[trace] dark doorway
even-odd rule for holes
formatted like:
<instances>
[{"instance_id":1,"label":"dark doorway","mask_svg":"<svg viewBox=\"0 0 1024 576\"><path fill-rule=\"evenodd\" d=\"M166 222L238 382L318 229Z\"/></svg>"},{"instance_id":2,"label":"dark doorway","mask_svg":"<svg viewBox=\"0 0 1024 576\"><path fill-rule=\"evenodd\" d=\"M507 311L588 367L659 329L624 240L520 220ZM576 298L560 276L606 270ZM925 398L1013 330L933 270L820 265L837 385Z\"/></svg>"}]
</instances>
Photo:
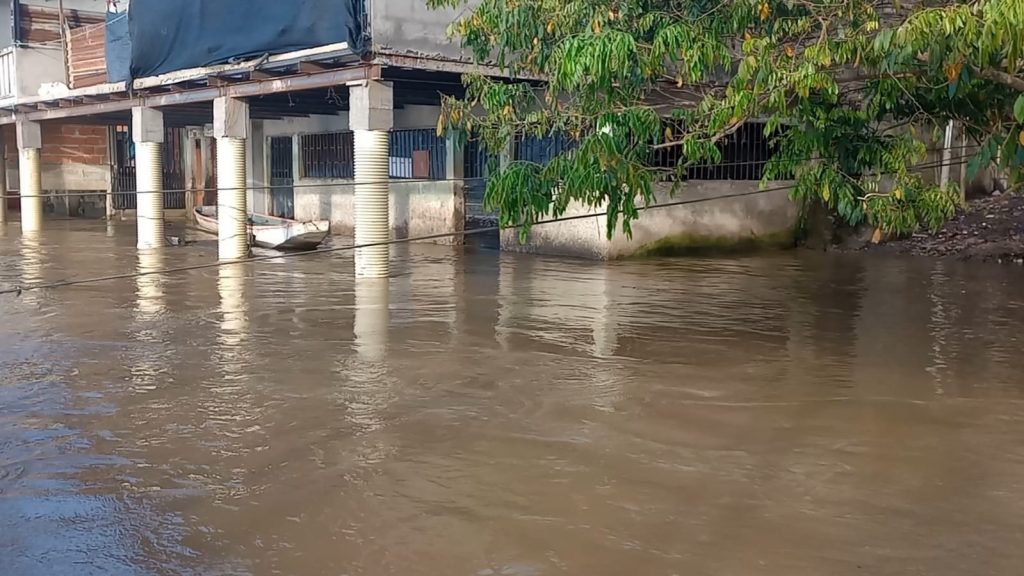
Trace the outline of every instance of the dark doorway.
<instances>
[{"instance_id":1,"label":"dark doorway","mask_svg":"<svg viewBox=\"0 0 1024 576\"><path fill-rule=\"evenodd\" d=\"M294 198L293 141L292 137L270 137L270 159L271 215L287 218L294 218Z\"/></svg>"}]
</instances>

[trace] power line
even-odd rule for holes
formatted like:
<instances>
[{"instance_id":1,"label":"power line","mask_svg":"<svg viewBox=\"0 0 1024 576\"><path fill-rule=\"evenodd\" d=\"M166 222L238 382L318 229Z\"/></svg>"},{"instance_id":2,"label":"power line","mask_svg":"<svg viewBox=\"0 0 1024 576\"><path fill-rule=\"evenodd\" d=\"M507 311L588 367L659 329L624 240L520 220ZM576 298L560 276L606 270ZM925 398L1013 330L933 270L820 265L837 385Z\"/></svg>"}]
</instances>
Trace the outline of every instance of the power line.
<instances>
[{"instance_id":1,"label":"power line","mask_svg":"<svg viewBox=\"0 0 1024 576\"><path fill-rule=\"evenodd\" d=\"M958 157L950 158L950 162L938 161L931 164L927 164L917 165L921 169L937 168L944 165L955 166L964 165L963 158L967 158L970 156L960 156ZM749 192L749 194L757 194L766 193L783 189L794 189L793 185L778 188L761 189ZM232 218L236 223L244 220L248 226L248 212L241 216L236 215ZM135 220L148 220L152 218L144 215L137 215ZM225 240L237 238L239 235L231 235L223 237ZM719 197L706 199L703 201L709 201L721 198L727 198L730 196L721 196ZM196 228L204 233L213 234L211 231ZM234 212L242 213L241 209L235 207ZM608 215L607 213L589 215L594 216ZM166 243L170 245L170 240L165 238ZM541 222L541 224L546 223L552 223L558 220L548 222ZM246 236L250 233L247 226ZM513 226L513 228L522 226L522 223L518 226ZM954 160L962 160L957 162L951 162ZM656 205L651 208L660 207ZM752 181L742 181L745 182L754 182ZM685 184L681 182L678 184Z\"/></svg>"},{"instance_id":2,"label":"power line","mask_svg":"<svg viewBox=\"0 0 1024 576\"><path fill-rule=\"evenodd\" d=\"M309 251L257 256L238 260L213 262L209 263L89 278L65 280L57 282L18 286L0 290L0 295L11 294L19 295L24 292L97 283L121 279L129 279L155 275L163 275L218 267L235 264L242 264L282 259L299 258L338 252L344 252L367 248L474 235L523 228L524 224L503 227L493 226L472 230L440 233L374 243L354 244ZM738 193L722 195L711 198L682 200L638 207L638 211L642 211L688 205L719 200L738 198L795 189L794 185L787 185ZM608 216L608 211L602 212L562 217L536 222L531 226L538 226L598 217ZM959 162L951 165L964 164Z\"/></svg>"},{"instance_id":3,"label":"power line","mask_svg":"<svg viewBox=\"0 0 1024 576\"><path fill-rule=\"evenodd\" d=\"M0 290L0 295L9 294L20 294L24 292L96 283L114 280L175 273L232 265L282 259L299 258L338 252L344 252L367 248L474 235L497 232L506 229L518 229L524 225L506 227L494 226L466 231L448 232L380 242L339 246L304 252L296 252L257 256L238 260L213 262L209 263L89 278L65 280L57 282L14 287ZM713 198L682 200L637 208L643 211L659 208L665 208L718 200L743 197L777 191L792 189L792 185L771 189L767 189L724 195ZM537 222L531 225L536 226L604 216L609 214L604 212L563 217Z\"/></svg>"},{"instance_id":4,"label":"power line","mask_svg":"<svg viewBox=\"0 0 1024 576\"><path fill-rule=\"evenodd\" d=\"M254 191L329 188L347 188L367 184L401 184L453 182L473 182L486 181L489 177L443 178L412 178L390 177L385 180L356 181L351 179L333 182L311 182L280 186L269 185L220 188L167 189L159 191L138 191L128 190L107 192L98 190L89 192L69 191L58 191L54 194L27 195L9 194L19 189L10 190L7 195L0 195L0 199L27 198L61 198L90 197L110 194L115 195L130 195L228 192L241 190ZM770 160L749 160L711 164L697 164L687 167L696 170L713 170L721 168L730 168L754 165L767 165ZM940 160L935 163L927 163L910 166L910 171L939 167L943 165ZM820 158L789 159L793 163L807 162L815 160L837 160L838 158ZM971 145L959 145L949 148L950 151L977 148ZM761 179L725 179L720 180L757 182ZM944 148L927 148L925 152L942 152ZM950 159L970 158L974 155L961 155ZM957 165L950 162L950 166Z\"/></svg>"}]
</instances>

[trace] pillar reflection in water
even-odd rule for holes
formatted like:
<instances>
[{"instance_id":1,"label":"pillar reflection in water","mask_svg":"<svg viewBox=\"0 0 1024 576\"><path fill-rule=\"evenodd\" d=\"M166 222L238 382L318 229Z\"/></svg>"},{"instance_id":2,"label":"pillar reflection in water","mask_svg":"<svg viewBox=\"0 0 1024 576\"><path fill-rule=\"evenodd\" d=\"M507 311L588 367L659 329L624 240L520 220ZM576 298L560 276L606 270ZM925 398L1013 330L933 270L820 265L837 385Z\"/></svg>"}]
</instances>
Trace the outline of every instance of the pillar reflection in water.
<instances>
[{"instance_id":1,"label":"pillar reflection in water","mask_svg":"<svg viewBox=\"0 0 1024 576\"><path fill-rule=\"evenodd\" d=\"M591 321L593 342L592 354L599 358L607 358L615 355L618 347L618 334L619 326L617 316L616 296L615 291L619 283L610 278L611 271L607 266L603 266L597 270L597 276L593 284L592 300L594 304L595 313Z\"/></svg>"},{"instance_id":2,"label":"pillar reflection in water","mask_svg":"<svg viewBox=\"0 0 1024 576\"><path fill-rule=\"evenodd\" d=\"M17 257L11 258L12 265L0 271L3 272L3 278L0 282L0 287L27 286L43 282L43 264L44 256L42 247L37 233L18 234L16 229L13 234L8 234L9 242L17 242ZM21 298L34 303L39 302L42 297L42 293L38 291L30 291L22 294ZM4 315L0 313L0 319Z\"/></svg>"},{"instance_id":3,"label":"pillar reflection in water","mask_svg":"<svg viewBox=\"0 0 1024 576\"><path fill-rule=\"evenodd\" d=\"M355 282L355 303L354 326L355 348L360 357L364 360L376 362L384 360L387 352L388 332L390 321L390 305L388 278L357 278Z\"/></svg>"},{"instance_id":4,"label":"pillar reflection in water","mask_svg":"<svg viewBox=\"0 0 1024 576\"><path fill-rule=\"evenodd\" d=\"M38 232L33 232L25 231L20 238L20 255L21 271L20 276L22 285L29 285L44 282L43 269L43 262L45 259L45 249Z\"/></svg>"},{"instance_id":5,"label":"pillar reflection in water","mask_svg":"<svg viewBox=\"0 0 1024 576\"><path fill-rule=\"evenodd\" d=\"M165 295L163 289L163 279L160 275L155 273L165 267L165 253L160 249L138 250L138 261L136 281L136 307L137 319L141 321L154 321L165 311Z\"/></svg>"},{"instance_id":6,"label":"pillar reflection in water","mask_svg":"<svg viewBox=\"0 0 1024 576\"><path fill-rule=\"evenodd\" d=\"M217 361L227 379L244 377L248 356L246 348L249 330L246 269L244 264L226 264L218 267L218 281L217 285L220 304L221 321L217 335Z\"/></svg>"},{"instance_id":7,"label":"pillar reflection in water","mask_svg":"<svg viewBox=\"0 0 1024 576\"><path fill-rule=\"evenodd\" d=\"M394 446L388 434L383 431L385 424L384 412L394 399L394 381L389 377L387 357L390 310L389 282L387 278L355 278L354 355L344 355L336 368L339 385L336 390L336 399L343 407L345 421L353 436L362 437L352 457L362 465L373 465L384 459L394 451Z\"/></svg>"},{"instance_id":8,"label":"pillar reflection in water","mask_svg":"<svg viewBox=\"0 0 1024 576\"><path fill-rule=\"evenodd\" d=\"M508 351L510 335L517 315L519 295L515 285L516 271L516 262L511 255L501 255L499 263L498 310L498 316L495 326L495 339L504 351Z\"/></svg>"},{"instance_id":9,"label":"pillar reflection in water","mask_svg":"<svg viewBox=\"0 0 1024 576\"><path fill-rule=\"evenodd\" d=\"M169 366L167 338L162 329L162 318L166 309L166 298L163 287L163 277L155 273L165 267L164 252L158 249L142 250L137 252L137 275L135 279L136 300L134 309L136 322L131 337L138 345L129 366L133 391L140 392L156 390Z\"/></svg>"}]
</instances>

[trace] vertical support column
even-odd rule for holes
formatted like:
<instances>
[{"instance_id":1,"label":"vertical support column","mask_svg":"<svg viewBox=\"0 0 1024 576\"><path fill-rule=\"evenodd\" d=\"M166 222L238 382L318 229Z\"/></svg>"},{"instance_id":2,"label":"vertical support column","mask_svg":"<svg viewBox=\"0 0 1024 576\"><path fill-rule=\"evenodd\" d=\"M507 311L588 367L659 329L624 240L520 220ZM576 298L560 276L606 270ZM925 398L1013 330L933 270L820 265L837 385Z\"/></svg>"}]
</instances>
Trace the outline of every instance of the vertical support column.
<instances>
[{"instance_id":1,"label":"vertical support column","mask_svg":"<svg viewBox=\"0 0 1024 576\"><path fill-rule=\"evenodd\" d=\"M114 218L115 212L113 203L116 177L116 170L115 166L117 161L116 154L115 136L116 132L114 127L110 126L107 132L107 148L108 150L106 167L108 172L108 180L105 195L105 218L108 224L108 235L112 231L111 222Z\"/></svg>"},{"instance_id":2,"label":"vertical support column","mask_svg":"<svg viewBox=\"0 0 1024 576\"><path fill-rule=\"evenodd\" d=\"M16 126L19 156L20 195L22 232L34 232L42 229L42 221L43 205L41 175L41 125L35 122L25 121L18 121Z\"/></svg>"},{"instance_id":3,"label":"vertical support column","mask_svg":"<svg viewBox=\"0 0 1024 576\"><path fill-rule=\"evenodd\" d=\"M136 150L136 174L138 249L150 249L162 247L165 243L164 223L163 162L163 146L165 135L163 113L155 109L143 107L135 107L132 112L133 118L132 132Z\"/></svg>"},{"instance_id":4,"label":"vertical support column","mask_svg":"<svg viewBox=\"0 0 1024 576\"><path fill-rule=\"evenodd\" d=\"M942 161L940 173L940 187L943 191L948 190L950 179L950 166L955 127L954 121L950 120L947 124L944 135L942 155Z\"/></svg>"},{"instance_id":5,"label":"vertical support column","mask_svg":"<svg viewBox=\"0 0 1024 576\"><path fill-rule=\"evenodd\" d=\"M356 245L380 244L355 250L355 273L357 278L380 278L389 276L389 246L385 244L390 237L389 178L389 131L393 125L393 92L390 82L368 81L350 88L350 125L354 132L355 202L355 241Z\"/></svg>"},{"instance_id":6,"label":"vertical support column","mask_svg":"<svg viewBox=\"0 0 1024 576\"><path fill-rule=\"evenodd\" d=\"M8 219L7 207L8 201L7 197L9 193L8 189L7 174L6 143L2 129L0 129L0 224L6 223Z\"/></svg>"},{"instance_id":7,"label":"vertical support column","mask_svg":"<svg viewBox=\"0 0 1024 576\"><path fill-rule=\"evenodd\" d=\"M456 136L453 131L449 131L445 141L446 163L446 176L450 182L453 196L454 212L453 217L454 231L464 231L466 218L465 207L465 155L463 139ZM465 236L453 236L452 244L460 245L465 242Z\"/></svg>"},{"instance_id":8,"label":"vertical support column","mask_svg":"<svg viewBox=\"0 0 1024 576\"><path fill-rule=\"evenodd\" d=\"M249 254L248 216L246 175L246 142L250 128L249 103L236 98L222 97L214 100L214 133L217 143L217 170L218 190L217 199L219 234L219 260L235 260L247 258Z\"/></svg>"}]
</instances>

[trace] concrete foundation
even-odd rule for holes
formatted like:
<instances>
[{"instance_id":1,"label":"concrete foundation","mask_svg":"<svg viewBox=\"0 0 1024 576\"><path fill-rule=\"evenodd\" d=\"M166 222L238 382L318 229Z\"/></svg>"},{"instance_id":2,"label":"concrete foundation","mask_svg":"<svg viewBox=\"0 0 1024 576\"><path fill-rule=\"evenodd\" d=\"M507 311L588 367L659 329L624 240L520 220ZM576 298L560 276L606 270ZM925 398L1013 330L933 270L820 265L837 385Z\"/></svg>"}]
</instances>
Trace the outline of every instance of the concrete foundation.
<instances>
[{"instance_id":1,"label":"concrete foundation","mask_svg":"<svg viewBox=\"0 0 1024 576\"><path fill-rule=\"evenodd\" d=\"M619 259L633 256L682 254L703 251L731 250L769 246L792 245L799 216L799 207L788 198L789 190L775 190L742 196L735 195L758 191L758 182L718 181L690 181L673 196L670 185L659 186L655 192L655 204L689 200L704 200L696 203L642 211L640 218L632 223L632 237L628 238L618 229L610 241L606 234L606 217L601 215L564 222L534 226L524 244L520 242L518 229L502 231L501 244L503 250L599 259ZM564 216L599 214L603 209L593 209L574 203ZM778 182L773 188L785 186Z\"/></svg>"}]
</instances>

